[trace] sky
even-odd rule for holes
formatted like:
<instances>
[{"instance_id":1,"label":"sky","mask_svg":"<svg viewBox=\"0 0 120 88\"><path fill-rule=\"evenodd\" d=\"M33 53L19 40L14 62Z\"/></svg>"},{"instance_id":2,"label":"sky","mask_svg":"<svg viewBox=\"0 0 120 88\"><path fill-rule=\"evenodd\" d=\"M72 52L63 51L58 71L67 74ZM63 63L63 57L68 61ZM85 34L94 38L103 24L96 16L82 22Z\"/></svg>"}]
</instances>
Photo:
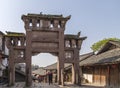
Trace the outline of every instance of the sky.
<instances>
[{"instance_id":1,"label":"sky","mask_svg":"<svg viewBox=\"0 0 120 88\"><path fill-rule=\"evenodd\" d=\"M1 31L5 33L5 31L20 32L25 32L23 21L22 22L21 17L23 14L34 13L38 14L41 12L44 14L56 14L58 15L63 14L63 16L66 16L71 15L71 19L67 22L66 27L65 34L77 34L80 30L81 32L81 36L87 36L87 39L83 42L82 47L80 52L81 54L88 53L92 51L90 48L92 45L94 43L105 38L111 38L113 37L120 38L120 0L22 0L1 0L0 3L0 31ZM57 61L57 57L55 57L50 54L43 54L43 53L36 56L32 57L32 63L41 66L46 66L51 64Z\"/></svg>"}]
</instances>

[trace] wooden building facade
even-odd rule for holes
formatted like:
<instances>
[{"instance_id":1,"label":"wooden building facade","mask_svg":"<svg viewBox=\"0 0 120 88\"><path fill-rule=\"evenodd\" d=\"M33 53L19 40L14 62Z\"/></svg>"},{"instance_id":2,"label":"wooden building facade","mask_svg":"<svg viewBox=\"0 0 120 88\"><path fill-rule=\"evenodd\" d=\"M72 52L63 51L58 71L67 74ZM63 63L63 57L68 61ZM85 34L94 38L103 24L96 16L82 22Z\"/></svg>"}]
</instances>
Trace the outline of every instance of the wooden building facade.
<instances>
[{"instance_id":1,"label":"wooden building facade","mask_svg":"<svg viewBox=\"0 0 120 88\"><path fill-rule=\"evenodd\" d=\"M92 55L92 56L81 61L80 62L80 67L82 70L82 75L84 80L84 84L85 82L87 83L94 84L98 85L103 86L106 88L120 88L120 43L116 41L110 41L108 42L99 50L97 54Z\"/></svg>"}]
</instances>

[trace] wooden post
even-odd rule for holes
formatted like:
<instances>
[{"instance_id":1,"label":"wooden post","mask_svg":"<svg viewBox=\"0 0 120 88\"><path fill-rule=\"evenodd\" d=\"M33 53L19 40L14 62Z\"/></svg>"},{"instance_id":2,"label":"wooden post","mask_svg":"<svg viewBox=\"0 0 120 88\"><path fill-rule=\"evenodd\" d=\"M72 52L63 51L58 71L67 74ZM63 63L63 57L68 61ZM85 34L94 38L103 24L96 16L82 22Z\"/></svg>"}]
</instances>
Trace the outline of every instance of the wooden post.
<instances>
[{"instance_id":1,"label":"wooden post","mask_svg":"<svg viewBox=\"0 0 120 88\"><path fill-rule=\"evenodd\" d=\"M92 80L93 78L92 82L94 83L95 82L94 78L95 79L94 75L95 77L95 67L93 67L93 73L92 71L93 75L93 76Z\"/></svg>"},{"instance_id":2,"label":"wooden post","mask_svg":"<svg viewBox=\"0 0 120 88\"><path fill-rule=\"evenodd\" d=\"M107 88L110 86L110 66L108 64L107 69L107 83L106 81L107 85L106 83Z\"/></svg>"},{"instance_id":3,"label":"wooden post","mask_svg":"<svg viewBox=\"0 0 120 88\"><path fill-rule=\"evenodd\" d=\"M118 86L120 86L120 64L117 65L118 69Z\"/></svg>"}]
</instances>

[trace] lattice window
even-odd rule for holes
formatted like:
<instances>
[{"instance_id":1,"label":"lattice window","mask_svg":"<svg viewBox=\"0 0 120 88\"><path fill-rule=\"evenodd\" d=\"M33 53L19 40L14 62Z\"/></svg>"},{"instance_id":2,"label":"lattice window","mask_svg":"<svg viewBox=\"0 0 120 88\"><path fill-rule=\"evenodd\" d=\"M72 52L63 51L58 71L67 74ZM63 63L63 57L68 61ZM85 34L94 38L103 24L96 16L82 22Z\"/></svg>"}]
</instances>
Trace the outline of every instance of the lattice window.
<instances>
[{"instance_id":1,"label":"lattice window","mask_svg":"<svg viewBox=\"0 0 120 88\"><path fill-rule=\"evenodd\" d=\"M65 42L65 47L71 47L70 42L71 41L67 40Z\"/></svg>"},{"instance_id":2,"label":"lattice window","mask_svg":"<svg viewBox=\"0 0 120 88\"><path fill-rule=\"evenodd\" d=\"M70 52L66 52L65 54L65 58L71 58L72 57L72 53Z\"/></svg>"}]
</instances>

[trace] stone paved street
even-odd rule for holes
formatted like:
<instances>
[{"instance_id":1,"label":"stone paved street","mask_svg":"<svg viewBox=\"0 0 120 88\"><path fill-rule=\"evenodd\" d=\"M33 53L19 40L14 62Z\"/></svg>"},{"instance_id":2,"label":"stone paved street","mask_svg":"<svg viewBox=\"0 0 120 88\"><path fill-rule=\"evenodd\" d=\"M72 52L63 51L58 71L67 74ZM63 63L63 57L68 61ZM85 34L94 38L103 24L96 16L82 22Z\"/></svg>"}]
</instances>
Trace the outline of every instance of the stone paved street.
<instances>
[{"instance_id":1,"label":"stone paved street","mask_svg":"<svg viewBox=\"0 0 120 88\"><path fill-rule=\"evenodd\" d=\"M88 86L89 85L83 86L71 85L63 86L59 86L56 84L49 85L48 83L33 83L32 87L30 88L103 88L105 87L100 87ZM0 88L28 88L26 87L25 87L25 83L21 82L20 83L16 83L15 86L11 87L7 87L7 85L0 85Z\"/></svg>"},{"instance_id":2,"label":"stone paved street","mask_svg":"<svg viewBox=\"0 0 120 88\"><path fill-rule=\"evenodd\" d=\"M61 88L59 86L54 84L52 85L48 85L48 83L33 83L32 87L30 88ZM6 86L8 85L0 85L0 88L28 88L26 87L25 87L25 83L21 82L20 83L16 83L15 86L9 87Z\"/></svg>"}]
</instances>

